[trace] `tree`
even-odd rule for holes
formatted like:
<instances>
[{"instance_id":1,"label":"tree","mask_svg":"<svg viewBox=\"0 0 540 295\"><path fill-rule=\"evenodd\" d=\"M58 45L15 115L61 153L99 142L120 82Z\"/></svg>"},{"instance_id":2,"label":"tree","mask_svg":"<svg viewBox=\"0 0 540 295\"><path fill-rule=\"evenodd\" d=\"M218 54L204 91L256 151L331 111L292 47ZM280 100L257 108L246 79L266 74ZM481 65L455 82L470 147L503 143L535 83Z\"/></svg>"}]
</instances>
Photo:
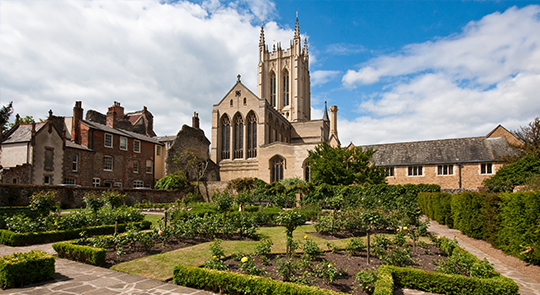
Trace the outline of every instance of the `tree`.
<instances>
[{"instance_id":1,"label":"tree","mask_svg":"<svg viewBox=\"0 0 540 295\"><path fill-rule=\"evenodd\" d=\"M34 122L35 122L33 116L31 116L27 115L27 116L23 118L19 118L19 124L30 124ZM10 123L10 128L12 128L14 127L16 123L14 122L12 123ZM43 119L39 119L41 123L42 121L43 123Z\"/></svg>"},{"instance_id":2,"label":"tree","mask_svg":"<svg viewBox=\"0 0 540 295\"><path fill-rule=\"evenodd\" d=\"M534 154L530 154L513 163L506 165L499 169L495 175L488 179L484 180L483 184L492 192L512 192L515 186L526 184L532 178L536 175L540 175L540 158Z\"/></svg>"},{"instance_id":3,"label":"tree","mask_svg":"<svg viewBox=\"0 0 540 295\"><path fill-rule=\"evenodd\" d=\"M9 118L13 111L13 105L12 107L13 102L11 102L6 106L2 106L2 108L0 108L0 133L4 132L7 129L9 121Z\"/></svg>"},{"instance_id":4,"label":"tree","mask_svg":"<svg viewBox=\"0 0 540 295\"><path fill-rule=\"evenodd\" d=\"M167 175L160 179L156 182L155 187L157 189L178 190L182 190L188 186L188 182L183 172L184 171L178 171Z\"/></svg>"},{"instance_id":5,"label":"tree","mask_svg":"<svg viewBox=\"0 0 540 295\"><path fill-rule=\"evenodd\" d=\"M537 117L525 127L521 126L518 130L512 131L512 134L522 142L522 145L516 146L516 148L520 149L523 153L528 154L535 154L536 156L540 156L540 117Z\"/></svg>"},{"instance_id":6,"label":"tree","mask_svg":"<svg viewBox=\"0 0 540 295\"><path fill-rule=\"evenodd\" d=\"M343 185L358 184L363 185L380 184L386 182L386 173L384 168L371 165L370 160L377 150L370 149L363 151L361 147L355 147L348 149L343 149L339 147L334 148L326 143L321 143L315 147L315 151L309 151L309 163L311 171L311 181L317 185L324 183L332 185Z\"/></svg>"}]
</instances>

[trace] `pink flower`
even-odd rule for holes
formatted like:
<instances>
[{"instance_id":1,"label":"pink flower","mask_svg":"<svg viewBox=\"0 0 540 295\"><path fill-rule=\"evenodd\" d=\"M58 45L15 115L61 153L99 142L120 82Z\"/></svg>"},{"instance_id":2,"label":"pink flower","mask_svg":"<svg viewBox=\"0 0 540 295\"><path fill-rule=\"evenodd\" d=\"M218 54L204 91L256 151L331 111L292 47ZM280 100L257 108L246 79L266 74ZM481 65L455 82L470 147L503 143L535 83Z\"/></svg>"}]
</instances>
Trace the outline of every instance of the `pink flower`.
<instances>
[{"instance_id":1,"label":"pink flower","mask_svg":"<svg viewBox=\"0 0 540 295\"><path fill-rule=\"evenodd\" d=\"M158 233L158 235L161 235L163 233L162 230L159 230Z\"/></svg>"}]
</instances>

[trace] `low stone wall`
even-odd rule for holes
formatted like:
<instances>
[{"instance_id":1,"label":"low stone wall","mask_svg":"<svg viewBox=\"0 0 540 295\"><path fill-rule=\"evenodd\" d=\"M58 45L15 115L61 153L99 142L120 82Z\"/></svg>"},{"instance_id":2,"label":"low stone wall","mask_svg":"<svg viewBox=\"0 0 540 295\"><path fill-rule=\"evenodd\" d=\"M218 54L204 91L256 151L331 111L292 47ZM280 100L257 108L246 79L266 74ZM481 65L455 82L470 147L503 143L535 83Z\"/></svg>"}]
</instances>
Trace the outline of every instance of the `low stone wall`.
<instances>
[{"instance_id":1,"label":"low stone wall","mask_svg":"<svg viewBox=\"0 0 540 295\"><path fill-rule=\"evenodd\" d=\"M114 190L127 195L125 202L128 205L130 205L147 200L153 203L162 203L173 202L184 197L188 193L193 191L192 187L186 189L181 191L175 191L148 189L134 189L112 188L90 187L67 187L61 186L39 185L0 184L0 206L25 206L29 204L29 199L33 193L43 191L56 191L58 195L58 200L61 204L62 208L76 208L83 207L83 197L88 193L94 193L98 195L107 190Z\"/></svg>"},{"instance_id":2,"label":"low stone wall","mask_svg":"<svg viewBox=\"0 0 540 295\"><path fill-rule=\"evenodd\" d=\"M201 183L200 186L200 190L201 194L206 201L211 200L212 195L217 191L221 192L225 190L228 183L229 182L223 181L207 181L205 184Z\"/></svg>"}]
</instances>

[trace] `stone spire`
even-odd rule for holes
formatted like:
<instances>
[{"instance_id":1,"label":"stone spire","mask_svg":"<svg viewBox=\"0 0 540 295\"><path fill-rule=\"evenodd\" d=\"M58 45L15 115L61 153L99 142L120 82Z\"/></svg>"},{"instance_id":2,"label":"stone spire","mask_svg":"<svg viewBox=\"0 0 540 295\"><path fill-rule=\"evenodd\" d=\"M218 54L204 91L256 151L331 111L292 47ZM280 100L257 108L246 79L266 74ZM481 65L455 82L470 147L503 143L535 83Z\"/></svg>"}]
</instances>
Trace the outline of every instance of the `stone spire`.
<instances>
[{"instance_id":1,"label":"stone spire","mask_svg":"<svg viewBox=\"0 0 540 295\"><path fill-rule=\"evenodd\" d=\"M295 32L294 37L295 39L300 38L299 24L298 17L298 12L296 12L296 21Z\"/></svg>"},{"instance_id":2,"label":"stone spire","mask_svg":"<svg viewBox=\"0 0 540 295\"><path fill-rule=\"evenodd\" d=\"M307 55L308 53L308 48L307 37L307 33L305 33L304 44L304 54Z\"/></svg>"},{"instance_id":3,"label":"stone spire","mask_svg":"<svg viewBox=\"0 0 540 295\"><path fill-rule=\"evenodd\" d=\"M323 121L329 121L328 111L327 107L327 103L325 100L325 108L323 116Z\"/></svg>"},{"instance_id":4,"label":"stone spire","mask_svg":"<svg viewBox=\"0 0 540 295\"><path fill-rule=\"evenodd\" d=\"M261 21L262 24L261 27L260 39L259 46L263 46L265 45L265 41L264 32L263 22Z\"/></svg>"}]
</instances>

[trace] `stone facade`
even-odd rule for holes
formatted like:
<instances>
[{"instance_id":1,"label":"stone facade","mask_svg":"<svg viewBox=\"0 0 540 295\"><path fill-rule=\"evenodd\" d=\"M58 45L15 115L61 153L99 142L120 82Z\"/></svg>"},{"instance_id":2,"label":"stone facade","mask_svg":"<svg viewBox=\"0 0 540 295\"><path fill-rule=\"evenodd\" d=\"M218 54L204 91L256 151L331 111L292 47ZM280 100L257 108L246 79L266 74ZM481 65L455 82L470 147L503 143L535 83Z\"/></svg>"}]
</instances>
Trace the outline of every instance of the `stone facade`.
<instances>
[{"instance_id":1,"label":"stone facade","mask_svg":"<svg viewBox=\"0 0 540 295\"><path fill-rule=\"evenodd\" d=\"M285 178L299 177L304 179L309 177L309 168L307 164L308 151L323 141L338 146L336 114L329 119L326 107L323 120L311 120L311 108L309 62L307 43L302 47L298 23L297 19L294 37L289 49L283 50L280 43L270 51L265 43L264 31L261 27L259 55L257 95L240 82L240 74L236 83L220 102L213 107L212 118L212 138L211 159L220 166L220 180L225 181L241 177L256 177L267 182L278 181ZM331 112L337 113L337 107L331 107ZM332 125L334 133L329 132Z\"/></svg>"}]
</instances>

